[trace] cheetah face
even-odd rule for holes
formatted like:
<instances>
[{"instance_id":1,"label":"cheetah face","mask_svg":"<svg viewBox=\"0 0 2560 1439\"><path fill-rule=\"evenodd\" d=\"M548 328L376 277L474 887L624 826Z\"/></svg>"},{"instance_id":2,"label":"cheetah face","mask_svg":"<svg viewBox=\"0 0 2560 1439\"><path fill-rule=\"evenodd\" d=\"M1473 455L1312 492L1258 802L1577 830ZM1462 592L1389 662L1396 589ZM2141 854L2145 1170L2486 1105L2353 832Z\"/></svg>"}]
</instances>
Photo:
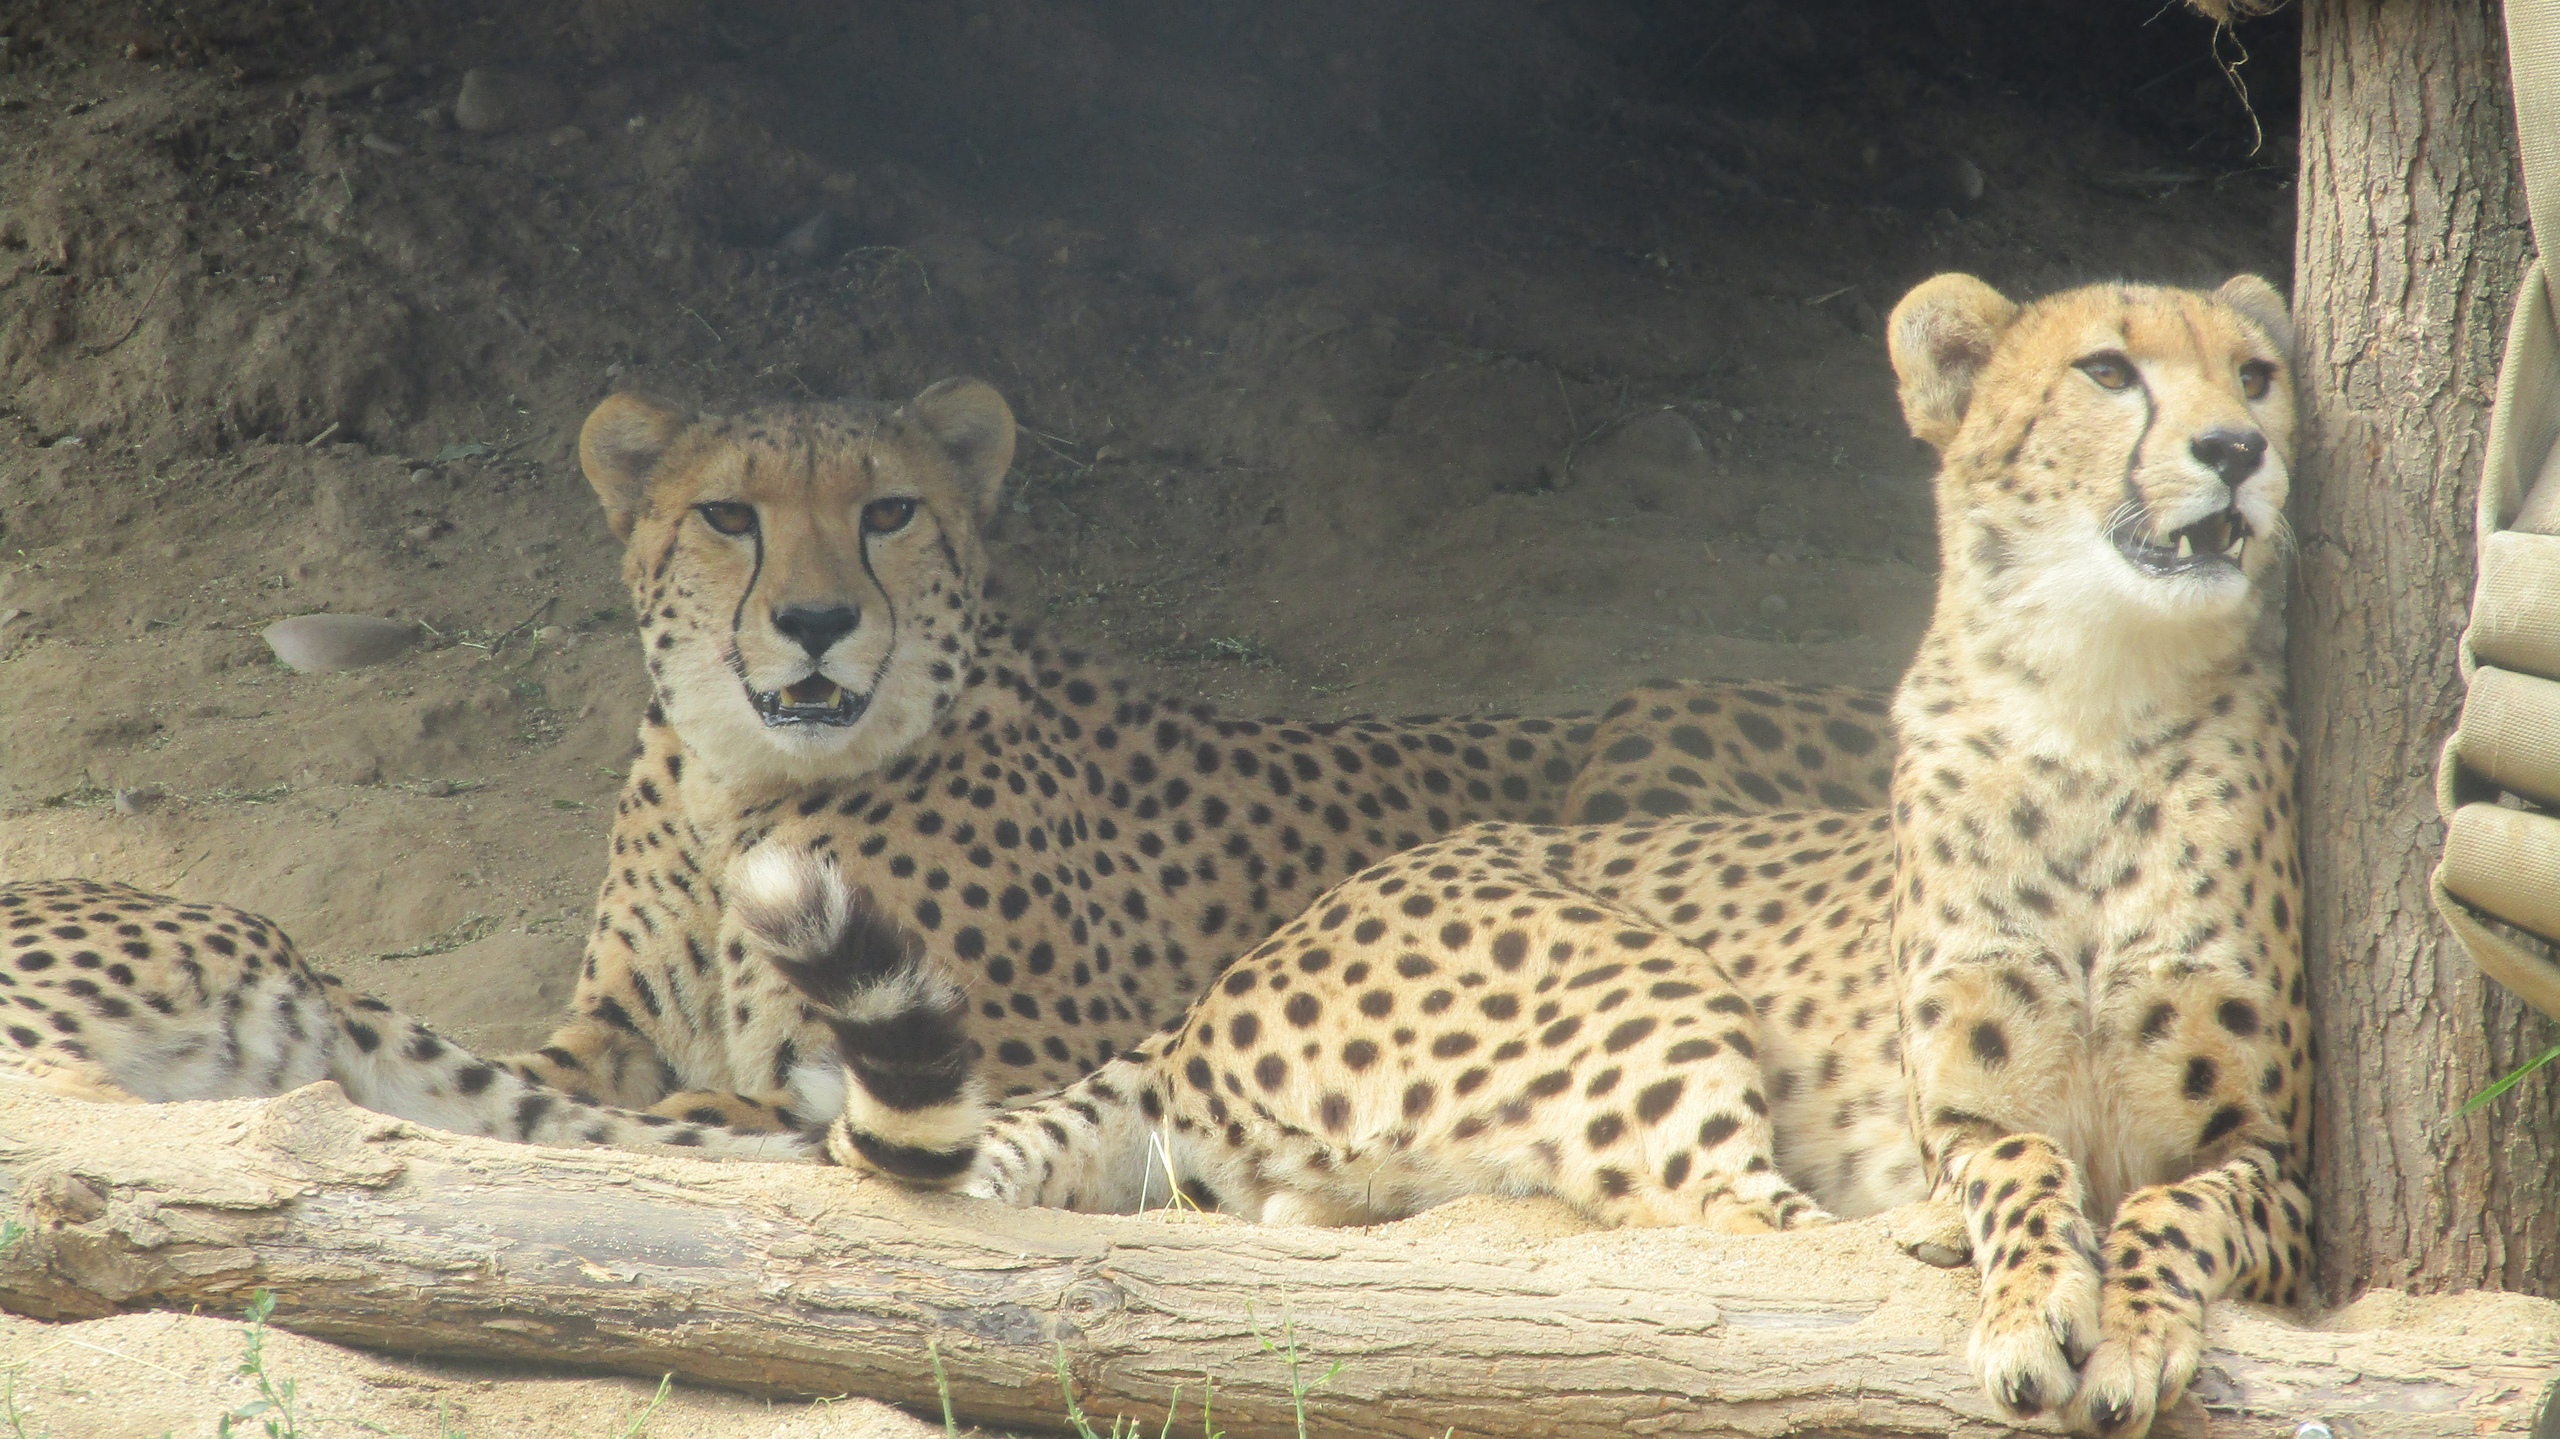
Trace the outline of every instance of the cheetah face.
<instances>
[{"instance_id":1,"label":"cheetah face","mask_svg":"<svg viewBox=\"0 0 2560 1439\"><path fill-rule=\"evenodd\" d=\"M2220 621L2251 608L2278 562L2295 419L2287 353L2291 333L2282 301L2262 279L2241 276L2214 292L2104 285L2070 292L2021 308L1969 276L1942 276L1916 289L1896 310L1890 343L1913 431L1942 450L1941 517L1945 553L1994 595L2024 597L2037 608L2091 618Z\"/></svg>"},{"instance_id":2,"label":"cheetah face","mask_svg":"<svg viewBox=\"0 0 2560 1439\"><path fill-rule=\"evenodd\" d=\"M992 389L973 381L944 381L904 407L791 406L730 419L688 419L654 400L615 395L592 414L581 433L581 461L617 532L628 541L624 574L636 601L655 698L686 744L731 778L791 781L869 772L918 741L962 686L986 568L979 530L1010 460L1015 436L1011 413Z\"/></svg>"}]
</instances>

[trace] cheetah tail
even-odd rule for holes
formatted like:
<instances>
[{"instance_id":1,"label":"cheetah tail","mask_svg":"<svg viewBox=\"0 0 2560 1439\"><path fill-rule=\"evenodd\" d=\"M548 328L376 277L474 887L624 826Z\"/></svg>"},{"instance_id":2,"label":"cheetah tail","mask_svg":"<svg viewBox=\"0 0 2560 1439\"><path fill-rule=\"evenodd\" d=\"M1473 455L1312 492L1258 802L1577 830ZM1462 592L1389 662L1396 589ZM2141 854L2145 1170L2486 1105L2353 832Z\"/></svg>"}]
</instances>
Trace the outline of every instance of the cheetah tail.
<instances>
[{"instance_id":1,"label":"cheetah tail","mask_svg":"<svg viewBox=\"0 0 2560 1439\"><path fill-rule=\"evenodd\" d=\"M847 1082L842 1110L830 1127L826 1146L835 1161L924 1187L953 1187L967 1176L992 1110L974 1068L965 1030L966 1002L962 988L933 965L921 941L886 918L828 859L767 848L745 858L731 874L731 909L777 973L805 996L833 1032Z\"/></svg>"}]
</instances>

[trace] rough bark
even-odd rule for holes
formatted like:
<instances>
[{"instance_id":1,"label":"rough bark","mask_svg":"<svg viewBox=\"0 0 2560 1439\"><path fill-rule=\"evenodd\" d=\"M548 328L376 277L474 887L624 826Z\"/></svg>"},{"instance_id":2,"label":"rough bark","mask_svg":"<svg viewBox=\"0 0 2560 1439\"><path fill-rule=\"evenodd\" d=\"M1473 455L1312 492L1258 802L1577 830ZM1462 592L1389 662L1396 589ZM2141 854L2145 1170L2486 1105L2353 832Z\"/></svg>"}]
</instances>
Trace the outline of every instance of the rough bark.
<instances>
[{"instance_id":1,"label":"rough bark","mask_svg":"<svg viewBox=\"0 0 2560 1439\"><path fill-rule=\"evenodd\" d=\"M1935 1210L1763 1240L1649 1230L1539 1239L1481 1201L1475 1227L1440 1216L1373 1233L1078 1216L912 1196L840 1171L533 1149L432 1133L354 1109L326 1084L275 1101L104 1108L0 1086L0 1211L27 1231L0 1258L0 1304L42 1318L152 1306L236 1309L259 1287L277 1294L276 1325L367 1347L618 1370L778 1394L859 1394L932 1408L928 1342L941 1352L961 1414L979 1422L1056 1425L1061 1352L1089 1413L1160 1413L1177 1385L1196 1402L1204 1372L1216 1377L1218 1422L1237 1439L1295 1433L1284 1366L1256 1339L1293 1335L1316 1378L1335 1359L1345 1367L1311 1402L1316 1432L1352 1436L1508 1435L1624 1439L1624 1434L1981 1436L2003 1433L1960 1358L1975 1292L1970 1275L1912 1261L1895 1241L1945 1237ZM2235 1305L2218 1312L2198 1392L2159 1433L2279 1432L2310 1416L2367 1436L2535 1435L2560 1381L2560 1303L2484 1293L2432 1302L2378 1294L2312 1328Z\"/></svg>"},{"instance_id":2,"label":"rough bark","mask_svg":"<svg viewBox=\"0 0 2560 1439\"><path fill-rule=\"evenodd\" d=\"M2472 516L2502 336L2527 246L2499 6L2492 0L2305 0L2298 312L2307 425L2294 508L2300 560L2290 654L2301 743L2305 918L2321 1052L2317 1145L2321 1272L2332 1298L2373 1285L2433 1290L2479 1286L2560 1294L2560 1073L2547 1074L2469 1121L2453 1117L2467 1098L2553 1041L2553 1029L2469 965L2427 906L2427 876L2442 843L2431 772L2463 698L2454 642L2468 610L2473 564Z\"/></svg>"}]
</instances>

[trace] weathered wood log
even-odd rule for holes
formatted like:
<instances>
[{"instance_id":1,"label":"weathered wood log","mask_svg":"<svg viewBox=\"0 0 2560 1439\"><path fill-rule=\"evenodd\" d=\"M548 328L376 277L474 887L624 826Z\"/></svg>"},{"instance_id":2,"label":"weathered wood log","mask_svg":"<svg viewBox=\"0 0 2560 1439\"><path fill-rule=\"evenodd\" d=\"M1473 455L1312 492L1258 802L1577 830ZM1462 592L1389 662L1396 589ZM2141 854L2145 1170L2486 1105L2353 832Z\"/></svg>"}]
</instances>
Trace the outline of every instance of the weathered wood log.
<instances>
[{"instance_id":1,"label":"weathered wood log","mask_svg":"<svg viewBox=\"0 0 2560 1439\"><path fill-rule=\"evenodd\" d=\"M1061 1354L1088 1413L1160 1413L1179 1385L1191 1418L1204 1374L1216 1379L1216 1418L1237 1439L1294 1432L1286 1367L1260 1341L1291 1335L1315 1378L1338 1359L1341 1374L1309 1401L1320 1433L1358 1436L1517 1435L1989 1435L2004 1432L1960 1357L1975 1290L1969 1274L1917 1263L1896 1243L1946 1237L1931 1209L1771 1239L1636 1230L1541 1237L1521 1221L1546 1211L1481 1202L1370 1232L1018 1211L905 1192L840 1171L515 1146L438 1134L352 1108L330 1084L274 1100L142 1107L87 1105L0 1084L0 1213L25 1231L0 1256L0 1306L43 1319L185 1305L236 1311L259 1288L275 1293L277 1326L360 1346L652 1374L777 1395L860 1394L933 1409L929 1343L941 1354L960 1414L981 1423L1056 1425ZM2560 1382L2560 1304L2477 1293L2432 1301L2377 1294L2314 1323L2226 1305L2195 1393L2157 1432L2279 1434L2312 1417L2359 1436L2547 1435Z\"/></svg>"}]
</instances>

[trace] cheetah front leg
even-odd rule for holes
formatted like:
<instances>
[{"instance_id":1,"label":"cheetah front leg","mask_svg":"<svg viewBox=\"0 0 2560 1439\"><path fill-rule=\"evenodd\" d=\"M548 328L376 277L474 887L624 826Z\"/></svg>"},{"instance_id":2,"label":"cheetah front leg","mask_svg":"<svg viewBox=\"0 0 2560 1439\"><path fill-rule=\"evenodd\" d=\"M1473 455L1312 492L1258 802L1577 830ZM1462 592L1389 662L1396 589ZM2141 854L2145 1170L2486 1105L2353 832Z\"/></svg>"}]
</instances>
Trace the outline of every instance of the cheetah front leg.
<instances>
[{"instance_id":1,"label":"cheetah front leg","mask_svg":"<svg viewBox=\"0 0 2560 1439\"><path fill-rule=\"evenodd\" d=\"M2122 1203L2105 1245L2104 1341L2087 1361L2073 1408L2073 1430L2105 1436L2147 1433L2158 1408L2182 1395L2201 1361L2205 1305L2228 1293L2289 1306L2299 1301L2311 1212L2305 1187L2276 1150L2255 1146L2239 1157L2182 1181L2139 1189Z\"/></svg>"},{"instance_id":2,"label":"cheetah front leg","mask_svg":"<svg viewBox=\"0 0 2560 1439\"><path fill-rule=\"evenodd\" d=\"M1981 1311L1968 1346L1969 1364L1991 1398L2018 1419L2031 1418L2068 1403L2078 1390L2083 1363L2101 1342L2103 1263L2084 1204L2081 1169L2056 1139L2033 1131L2035 1117L2059 1112L2064 1098L2057 1065L2047 1062L2075 1029L2067 1000L2036 982L2032 959L1995 957L1928 967L1906 985L1903 1026L1915 1124L1935 1180L1934 1193L1962 1212L1982 1286Z\"/></svg>"}]
</instances>

